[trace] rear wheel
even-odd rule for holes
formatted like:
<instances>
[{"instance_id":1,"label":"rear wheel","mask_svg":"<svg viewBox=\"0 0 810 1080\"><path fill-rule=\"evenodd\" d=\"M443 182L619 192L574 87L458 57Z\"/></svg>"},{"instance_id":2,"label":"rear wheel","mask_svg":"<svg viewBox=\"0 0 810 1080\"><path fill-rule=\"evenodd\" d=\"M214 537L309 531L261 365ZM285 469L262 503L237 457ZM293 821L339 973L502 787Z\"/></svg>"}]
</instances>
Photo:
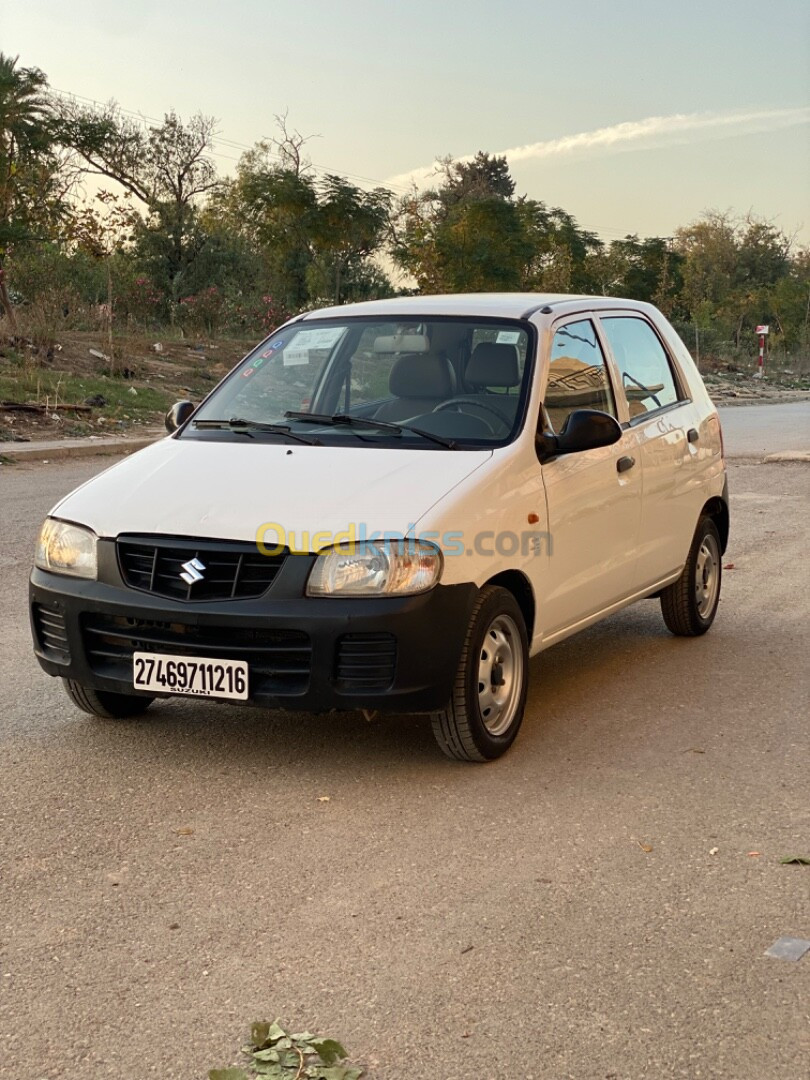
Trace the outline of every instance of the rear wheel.
<instances>
[{"instance_id":1,"label":"rear wheel","mask_svg":"<svg viewBox=\"0 0 810 1080\"><path fill-rule=\"evenodd\" d=\"M66 678L62 680L66 693L74 704L84 712L105 719L117 719L135 716L145 712L155 699L153 697L121 694L85 687L73 680Z\"/></svg>"},{"instance_id":2,"label":"rear wheel","mask_svg":"<svg viewBox=\"0 0 810 1080\"><path fill-rule=\"evenodd\" d=\"M526 629L521 611L514 597L508 590L495 586L485 586L474 606L450 700L444 709L431 715L434 736L443 753L456 760L481 762L498 758L509 748L516 737L523 718L528 682L528 646Z\"/></svg>"},{"instance_id":3,"label":"rear wheel","mask_svg":"<svg viewBox=\"0 0 810 1080\"><path fill-rule=\"evenodd\" d=\"M671 633L680 636L698 636L704 634L713 623L719 602L722 571L721 543L718 531L712 519L706 516L699 521L685 566L679 579L661 592L661 607L664 620Z\"/></svg>"}]
</instances>

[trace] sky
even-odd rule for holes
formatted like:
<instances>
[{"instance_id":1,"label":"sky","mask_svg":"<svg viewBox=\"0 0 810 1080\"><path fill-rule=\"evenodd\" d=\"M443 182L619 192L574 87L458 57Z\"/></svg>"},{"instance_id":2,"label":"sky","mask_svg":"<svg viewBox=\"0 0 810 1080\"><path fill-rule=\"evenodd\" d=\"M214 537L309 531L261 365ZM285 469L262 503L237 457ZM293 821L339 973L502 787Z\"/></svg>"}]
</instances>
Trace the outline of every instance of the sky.
<instances>
[{"instance_id":1,"label":"sky","mask_svg":"<svg viewBox=\"0 0 810 1080\"><path fill-rule=\"evenodd\" d=\"M217 119L216 163L223 174L232 171L243 149L276 133L275 116L286 112L289 126L310 137L306 152L317 168L346 175L365 187L382 184L401 194L411 182L427 183L437 157L473 155L479 149L506 154L519 192L564 209L606 240L630 234L668 236L710 208L764 217L810 245L810 4L805 0L556 0L464 0L104 0L30 0L14 5L8 0L0 8L0 50L44 71L55 89L100 102L115 101L146 118L160 118L172 108L185 117L200 111Z\"/></svg>"}]
</instances>

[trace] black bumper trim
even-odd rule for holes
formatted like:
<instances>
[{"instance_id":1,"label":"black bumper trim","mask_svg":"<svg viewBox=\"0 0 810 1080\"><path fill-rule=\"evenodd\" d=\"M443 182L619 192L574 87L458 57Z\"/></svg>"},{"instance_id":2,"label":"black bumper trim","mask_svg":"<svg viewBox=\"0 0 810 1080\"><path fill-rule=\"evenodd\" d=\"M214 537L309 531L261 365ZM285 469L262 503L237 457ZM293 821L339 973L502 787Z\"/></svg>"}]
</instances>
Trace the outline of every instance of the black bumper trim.
<instances>
[{"instance_id":1,"label":"black bumper trim","mask_svg":"<svg viewBox=\"0 0 810 1080\"><path fill-rule=\"evenodd\" d=\"M415 597L367 599L310 598L286 588L284 597L187 604L138 592L110 582L73 579L35 569L31 575L30 604L35 653L40 664L49 675L71 678L85 687L131 694L127 638L168 653L174 645L186 653L238 659L240 639L252 669L249 705L310 711L363 708L391 712L425 712L442 708L449 699L477 590L475 584L439 585L429 592ZM69 652L60 657L40 638L41 613L58 615L65 628ZM367 657L368 671L357 670L357 679L347 678L356 659L344 649L347 636L350 642L381 642L379 657ZM289 644L299 650L289 655L288 677L279 658ZM288 559L285 569L289 574L298 559ZM305 581L304 567L297 567L296 578ZM267 644L262 663L256 657Z\"/></svg>"}]
</instances>

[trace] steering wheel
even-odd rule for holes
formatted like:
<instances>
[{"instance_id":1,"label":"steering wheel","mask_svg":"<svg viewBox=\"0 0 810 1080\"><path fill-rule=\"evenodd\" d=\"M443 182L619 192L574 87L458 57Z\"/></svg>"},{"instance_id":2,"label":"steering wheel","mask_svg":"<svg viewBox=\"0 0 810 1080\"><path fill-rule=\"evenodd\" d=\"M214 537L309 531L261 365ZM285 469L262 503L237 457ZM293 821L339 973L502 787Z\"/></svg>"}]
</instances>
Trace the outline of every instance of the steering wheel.
<instances>
[{"instance_id":1,"label":"steering wheel","mask_svg":"<svg viewBox=\"0 0 810 1080\"><path fill-rule=\"evenodd\" d=\"M488 403L483 402L473 398L455 398L442 403L432 410L436 413L447 410L455 406L467 404L496 416L508 429L511 429L513 422L513 418L507 416L502 413L495 407Z\"/></svg>"}]
</instances>

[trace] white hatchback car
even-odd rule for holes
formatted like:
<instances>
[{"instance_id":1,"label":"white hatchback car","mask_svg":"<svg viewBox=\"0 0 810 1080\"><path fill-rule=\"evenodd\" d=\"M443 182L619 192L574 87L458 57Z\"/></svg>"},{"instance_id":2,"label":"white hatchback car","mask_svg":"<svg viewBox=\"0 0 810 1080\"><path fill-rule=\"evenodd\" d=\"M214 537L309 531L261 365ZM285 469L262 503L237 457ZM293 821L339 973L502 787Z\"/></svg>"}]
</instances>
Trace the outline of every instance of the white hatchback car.
<instances>
[{"instance_id":1,"label":"white hatchback car","mask_svg":"<svg viewBox=\"0 0 810 1080\"><path fill-rule=\"evenodd\" d=\"M247 356L198 407L181 401L166 418L170 436L112 467L57 503L42 528L31 578L30 605L36 655L47 673L60 677L76 706L101 717L136 716L156 698L178 694L300 710L358 709L430 713L438 745L451 758L478 762L497 758L513 743L524 715L531 656L640 598L660 597L665 623L677 635L702 635L715 619L729 525L727 486L719 419L688 352L666 319L650 304L588 296L483 294L401 298L309 312L282 326Z\"/></svg>"}]
</instances>

